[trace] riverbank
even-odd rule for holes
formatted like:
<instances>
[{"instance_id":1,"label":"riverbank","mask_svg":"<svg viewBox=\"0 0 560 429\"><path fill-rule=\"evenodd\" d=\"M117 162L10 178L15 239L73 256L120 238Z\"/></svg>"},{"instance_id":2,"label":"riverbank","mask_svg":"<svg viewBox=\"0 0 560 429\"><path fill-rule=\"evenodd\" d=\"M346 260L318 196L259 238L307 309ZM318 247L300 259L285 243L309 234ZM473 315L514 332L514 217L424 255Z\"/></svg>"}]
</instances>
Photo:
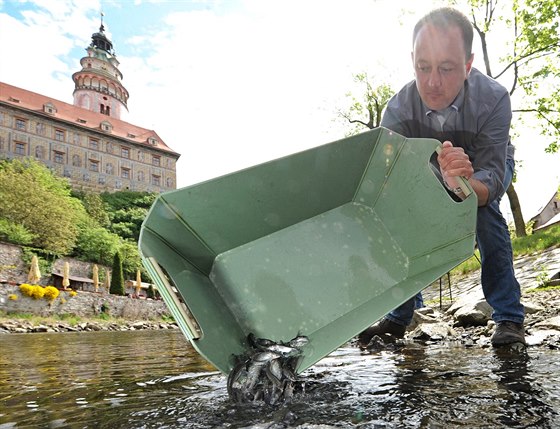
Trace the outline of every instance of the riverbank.
<instances>
[{"instance_id":1,"label":"riverbank","mask_svg":"<svg viewBox=\"0 0 560 429\"><path fill-rule=\"evenodd\" d=\"M178 329L177 323L172 320L129 320L109 317L105 319L98 317L94 318L66 315L59 317L44 317L28 314L10 315L0 314L0 334L36 333L57 332L85 332L108 331L128 331L149 330L172 329Z\"/></svg>"}]
</instances>

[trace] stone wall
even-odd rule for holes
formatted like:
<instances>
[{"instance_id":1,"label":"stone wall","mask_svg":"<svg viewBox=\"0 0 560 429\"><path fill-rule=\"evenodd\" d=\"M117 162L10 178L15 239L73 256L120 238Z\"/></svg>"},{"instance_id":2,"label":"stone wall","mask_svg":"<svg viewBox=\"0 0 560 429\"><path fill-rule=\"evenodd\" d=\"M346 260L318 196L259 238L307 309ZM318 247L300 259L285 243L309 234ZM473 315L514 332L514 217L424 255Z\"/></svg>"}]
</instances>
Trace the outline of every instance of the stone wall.
<instances>
[{"instance_id":1,"label":"stone wall","mask_svg":"<svg viewBox=\"0 0 560 429\"><path fill-rule=\"evenodd\" d=\"M22 295L19 289L19 284L26 283L29 270L29 266L23 262L21 247L11 244L0 242L0 310L9 313L31 313L46 316L65 313L80 316L92 316L100 314L102 306L107 308L106 312L113 316L133 320L148 320L157 319L164 315L170 315L163 301L136 299L108 294L106 291L98 292L78 291L77 295L71 296L70 291L60 291L60 296L51 303L44 299L35 299ZM69 262L71 275L91 278L93 264L69 258L54 260L52 267L53 272L62 272L65 261ZM43 273L39 284L44 286L53 284L51 273ZM16 295L17 299L9 299L9 295ZM99 266L101 271L104 267Z\"/></svg>"},{"instance_id":2,"label":"stone wall","mask_svg":"<svg viewBox=\"0 0 560 429\"><path fill-rule=\"evenodd\" d=\"M22 250L20 246L2 242L0 242L0 282L13 283L26 283L30 266L22 261ZM71 275L81 277L92 279L93 263L78 260L70 258L61 258L54 261L51 268L52 272L62 273L65 261L69 263ZM50 273L42 273L42 277L38 283L44 286L49 285L53 283ZM98 264L100 272L105 268L110 271L111 267L105 267Z\"/></svg>"},{"instance_id":3,"label":"stone wall","mask_svg":"<svg viewBox=\"0 0 560 429\"><path fill-rule=\"evenodd\" d=\"M114 317L119 317L130 320L152 320L159 319L163 315L170 315L164 301L138 299L101 293L80 291L73 297L69 291L60 291L60 295L52 302L43 299L36 299L22 295L19 286L0 282L0 310L9 313L30 313L42 316L49 316L57 314L68 314L87 317L95 316L104 312ZM16 299L12 299L15 295Z\"/></svg>"}]
</instances>

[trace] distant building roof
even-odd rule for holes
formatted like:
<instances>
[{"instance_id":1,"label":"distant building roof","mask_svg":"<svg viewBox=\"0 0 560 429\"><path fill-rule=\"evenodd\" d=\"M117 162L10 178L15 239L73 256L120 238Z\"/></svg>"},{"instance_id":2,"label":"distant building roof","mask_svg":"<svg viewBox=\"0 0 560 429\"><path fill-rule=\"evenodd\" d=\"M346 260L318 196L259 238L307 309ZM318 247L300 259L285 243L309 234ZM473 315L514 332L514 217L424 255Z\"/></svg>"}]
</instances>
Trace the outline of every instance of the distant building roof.
<instances>
[{"instance_id":1,"label":"distant building roof","mask_svg":"<svg viewBox=\"0 0 560 429\"><path fill-rule=\"evenodd\" d=\"M155 132L103 114L95 112L49 97L20 88L0 82L0 102L25 110L46 116L97 132L105 132L102 123L110 123L113 129L107 134L139 145L157 149L168 153L178 158L180 154L168 147ZM49 104L54 107L53 113L46 113L44 107Z\"/></svg>"},{"instance_id":2,"label":"distant building roof","mask_svg":"<svg viewBox=\"0 0 560 429\"><path fill-rule=\"evenodd\" d=\"M93 283L93 280L88 278L75 276L70 275L68 278L71 281L79 282L84 283ZM62 273L52 272L52 274L53 276L62 278L64 277Z\"/></svg>"}]
</instances>

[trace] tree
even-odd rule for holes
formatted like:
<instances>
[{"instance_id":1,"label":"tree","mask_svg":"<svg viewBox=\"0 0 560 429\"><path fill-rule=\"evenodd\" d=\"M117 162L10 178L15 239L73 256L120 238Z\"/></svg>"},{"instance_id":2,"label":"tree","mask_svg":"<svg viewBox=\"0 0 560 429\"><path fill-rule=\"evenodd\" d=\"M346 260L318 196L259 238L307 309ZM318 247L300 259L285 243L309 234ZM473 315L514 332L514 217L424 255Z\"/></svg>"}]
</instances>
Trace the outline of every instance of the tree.
<instances>
[{"instance_id":1,"label":"tree","mask_svg":"<svg viewBox=\"0 0 560 429\"><path fill-rule=\"evenodd\" d=\"M157 195L153 193L130 191L122 191L113 193L102 193L101 197L107 208L110 220L110 230L126 240L138 241L142 223L146 216Z\"/></svg>"},{"instance_id":2,"label":"tree","mask_svg":"<svg viewBox=\"0 0 560 429\"><path fill-rule=\"evenodd\" d=\"M498 0L467 0L471 13L471 19L476 33L480 38L486 72L490 77L498 80L508 88L510 95L520 91L523 95L512 100L512 109L515 115L513 119L513 127L522 122L524 116L530 115L537 120L542 134L548 137L550 142L546 152L557 152L560 135L560 70L557 65L560 60L560 8L557 0L515 0L506 3L498 10ZM507 190L517 236L526 236L526 230L518 197L513 182ZM488 42L490 33L495 29L495 34L503 38L504 32L510 31L506 38L510 43L506 45L509 52L500 51L500 57L495 64L492 59ZM499 71L494 72L494 65ZM505 47L501 43L500 50Z\"/></svg>"},{"instance_id":3,"label":"tree","mask_svg":"<svg viewBox=\"0 0 560 429\"><path fill-rule=\"evenodd\" d=\"M86 214L80 201L71 197L69 184L66 180L58 177L43 165L31 159L0 160L0 218L6 220L8 225L18 225L22 227L21 232L26 232L28 237L32 237L31 244L54 254L65 255L71 251L75 244L79 230L79 226L86 219Z\"/></svg>"},{"instance_id":4,"label":"tree","mask_svg":"<svg viewBox=\"0 0 560 429\"><path fill-rule=\"evenodd\" d=\"M365 89L359 99L349 93L346 95L351 99L352 105L346 110L338 110L338 116L349 123L353 125L353 129L347 134L352 135L360 132L364 127L372 129L380 126L383 111L394 92L391 87L385 84L381 84L375 87L368 77L367 73L354 74L354 81L359 84Z\"/></svg>"},{"instance_id":5,"label":"tree","mask_svg":"<svg viewBox=\"0 0 560 429\"><path fill-rule=\"evenodd\" d=\"M109 293L124 296L125 294L124 280L122 266L122 262L120 253L116 252L114 256L113 264L112 269L112 273Z\"/></svg>"},{"instance_id":6,"label":"tree","mask_svg":"<svg viewBox=\"0 0 560 429\"><path fill-rule=\"evenodd\" d=\"M91 193L83 193L77 195L81 200L88 215L98 223L101 227L106 228L110 227L111 221L108 211L109 207L104 201L99 194Z\"/></svg>"},{"instance_id":7,"label":"tree","mask_svg":"<svg viewBox=\"0 0 560 429\"><path fill-rule=\"evenodd\" d=\"M120 248L122 244L122 239L117 235L101 227L91 220L81 228L76 244L74 255L81 259L93 262L108 266L112 264L114 255Z\"/></svg>"}]
</instances>

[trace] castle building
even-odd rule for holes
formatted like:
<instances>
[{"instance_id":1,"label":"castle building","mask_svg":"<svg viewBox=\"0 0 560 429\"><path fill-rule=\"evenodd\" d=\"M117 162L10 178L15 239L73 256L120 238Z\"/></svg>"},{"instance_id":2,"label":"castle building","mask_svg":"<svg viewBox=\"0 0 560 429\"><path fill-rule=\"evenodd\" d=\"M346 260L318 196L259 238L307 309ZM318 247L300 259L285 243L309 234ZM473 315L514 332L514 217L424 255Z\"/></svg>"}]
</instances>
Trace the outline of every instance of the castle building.
<instances>
[{"instance_id":1,"label":"castle building","mask_svg":"<svg viewBox=\"0 0 560 429\"><path fill-rule=\"evenodd\" d=\"M180 155L165 144L156 132L129 123L121 119L121 115L127 111L128 92L121 82L122 76L111 41L105 36L103 22L98 32L93 34L91 44L86 48L87 56L81 59L82 69L72 76L75 85L73 105L42 95L0 82L0 158L33 158L45 164L62 176L67 178L74 189L95 192L112 192L121 190L163 192L176 188L176 163Z\"/></svg>"}]
</instances>

